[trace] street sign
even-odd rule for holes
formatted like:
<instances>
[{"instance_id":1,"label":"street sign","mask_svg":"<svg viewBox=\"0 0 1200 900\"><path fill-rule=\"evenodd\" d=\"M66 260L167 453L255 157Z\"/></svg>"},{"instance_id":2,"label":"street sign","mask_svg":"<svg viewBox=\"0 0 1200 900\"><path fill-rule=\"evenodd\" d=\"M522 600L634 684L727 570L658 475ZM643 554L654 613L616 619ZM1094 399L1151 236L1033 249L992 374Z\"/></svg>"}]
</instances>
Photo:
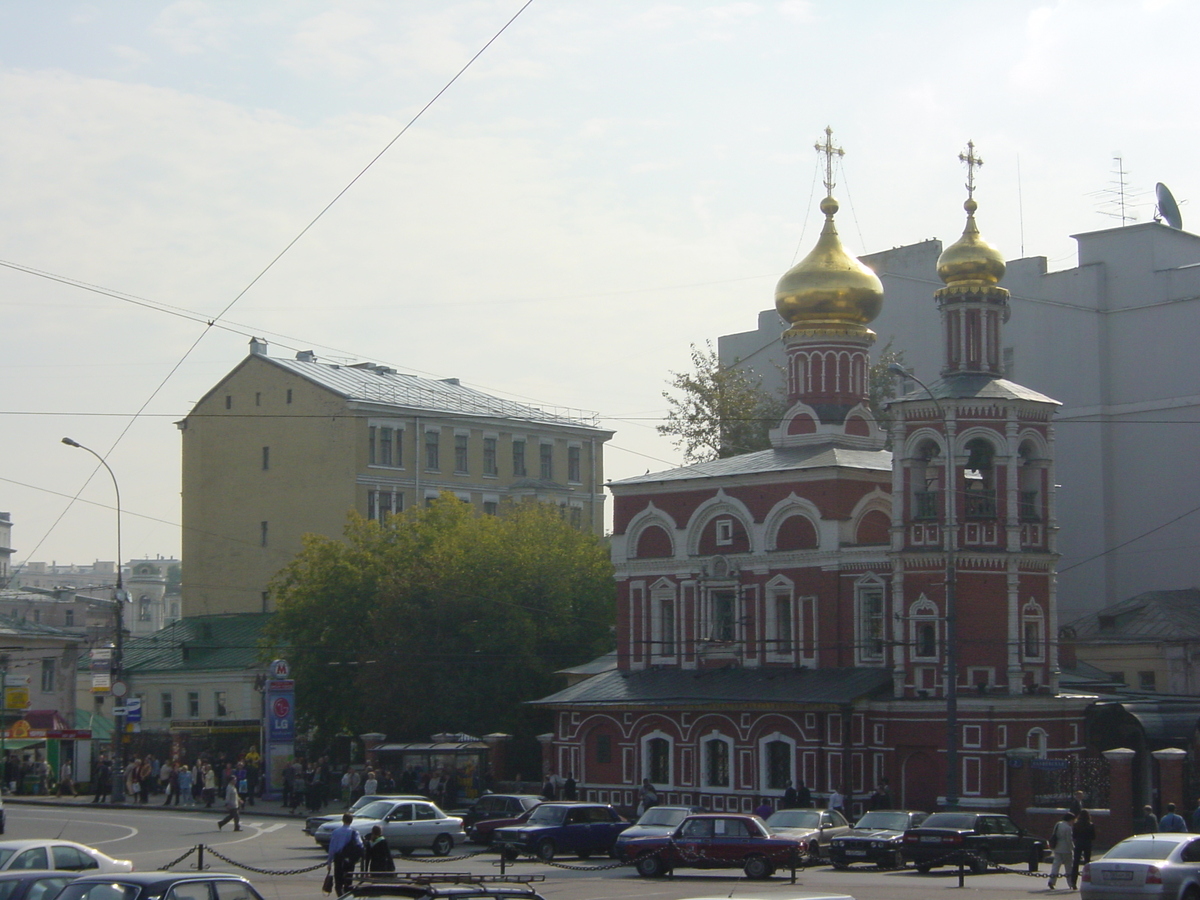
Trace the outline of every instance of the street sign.
<instances>
[{"instance_id":1,"label":"street sign","mask_svg":"<svg viewBox=\"0 0 1200 900\"><path fill-rule=\"evenodd\" d=\"M123 698L127 694L128 688L125 682L118 680L111 683L110 690L114 697L118 698Z\"/></svg>"},{"instance_id":2,"label":"street sign","mask_svg":"<svg viewBox=\"0 0 1200 900\"><path fill-rule=\"evenodd\" d=\"M290 667L287 661L283 659L275 659L270 666L270 673L272 678L277 679L288 679L290 676Z\"/></svg>"},{"instance_id":3,"label":"street sign","mask_svg":"<svg viewBox=\"0 0 1200 900\"><path fill-rule=\"evenodd\" d=\"M142 718L142 706L140 698L130 698L126 701L124 714L127 723L140 723Z\"/></svg>"},{"instance_id":4,"label":"street sign","mask_svg":"<svg viewBox=\"0 0 1200 900\"><path fill-rule=\"evenodd\" d=\"M4 691L4 705L5 709L18 709L22 710L26 709L30 706L29 689L26 687L7 687Z\"/></svg>"}]
</instances>

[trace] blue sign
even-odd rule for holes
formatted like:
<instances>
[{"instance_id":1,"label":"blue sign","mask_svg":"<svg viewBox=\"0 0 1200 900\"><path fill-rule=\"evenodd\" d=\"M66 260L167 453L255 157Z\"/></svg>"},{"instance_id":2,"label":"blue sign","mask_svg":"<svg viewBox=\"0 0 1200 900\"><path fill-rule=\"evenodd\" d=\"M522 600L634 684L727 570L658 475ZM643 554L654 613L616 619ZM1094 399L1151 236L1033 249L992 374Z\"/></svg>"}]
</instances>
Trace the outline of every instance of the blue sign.
<instances>
[{"instance_id":1,"label":"blue sign","mask_svg":"<svg viewBox=\"0 0 1200 900\"><path fill-rule=\"evenodd\" d=\"M1066 769L1070 764L1068 760L1062 759L1040 759L1036 758L1031 761L1031 768L1047 770Z\"/></svg>"},{"instance_id":2,"label":"blue sign","mask_svg":"<svg viewBox=\"0 0 1200 900\"><path fill-rule=\"evenodd\" d=\"M289 743L295 740L295 694L293 689L284 691L269 691L267 697L267 718L268 722L267 737L268 743Z\"/></svg>"},{"instance_id":3,"label":"blue sign","mask_svg":"<svg viewBox=\"0 0 1200 900\"><path fill-rule=\"evenodd\" d=\"M142 720L141 698L128 698L125 703L125 719L126 723L140 723Z\"/></svg>"}]
</instances>

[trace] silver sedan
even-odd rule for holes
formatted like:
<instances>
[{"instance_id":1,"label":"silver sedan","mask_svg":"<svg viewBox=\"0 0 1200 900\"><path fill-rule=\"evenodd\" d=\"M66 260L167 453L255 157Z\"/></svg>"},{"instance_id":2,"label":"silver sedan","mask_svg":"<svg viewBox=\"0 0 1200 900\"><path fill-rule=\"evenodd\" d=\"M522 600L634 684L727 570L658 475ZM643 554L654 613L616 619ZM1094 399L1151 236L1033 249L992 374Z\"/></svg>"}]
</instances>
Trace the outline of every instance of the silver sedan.
<instances>
[{"instance_id":1,"label":"silver sedan","mask_svg":"<svg viewBox=\"0 0 1200 900\"><path fill-rule=\"evenodd\" d=\"M1200 836L1182 833L1136 835L1119 842L1101 858L1086 865L1081 872L1079 887L1082 900L1200 900Z\"/></svg>"},{"instance_id":2,"label":"silver sedan","mask_svg":"<svg viewBox=\"0 0 1200 900\"><path fill-rule=\"evenodd\" d=\"M379 825L390 848L406 855L416 848L428 848L437 856L447 856L457 843L466 840L461 818L447 815L435 805L427 801L402 801L378 800L365 805L353 814L352 828L366 839L374 825ZM316 831L314 837L321 846L328 847L333 832L342 825L340 821L323 824Z\"/></svg>"}]
</instances>

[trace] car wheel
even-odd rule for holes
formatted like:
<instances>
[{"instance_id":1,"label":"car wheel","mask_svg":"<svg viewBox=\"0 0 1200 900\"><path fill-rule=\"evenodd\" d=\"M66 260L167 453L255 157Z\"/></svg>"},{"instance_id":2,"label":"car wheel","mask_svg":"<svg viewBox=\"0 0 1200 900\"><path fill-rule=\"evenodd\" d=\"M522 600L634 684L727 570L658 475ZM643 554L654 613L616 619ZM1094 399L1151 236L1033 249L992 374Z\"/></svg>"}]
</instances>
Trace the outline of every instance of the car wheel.
<instances>
[{"instance_id":1,"label":"car wheel","mask_svg":"<svg viewBox=\"0 0 1200 900\"><path fill-rule=\"evenodd\" d=\"M636 867L637 873L643 877L656 877L665 874L665 867L661 859L656 855L651 855L638 860Z\"/></svg>"},{"instance_id":2,"label":"car wheel","mask_svg":"<svg viewBox=\"0 0 1200 900\"><path fill-rule=\"evenodd\" d=\"M591 850L584 849L577 852L577 856L581 859L586 860L591 856Z\"/></svg>"},{"instance_id":3,"label":"car wheel","mask_svg":"<svg viewBox=\"0 0 1200 900\"><path fill-rule=\"evenodd\" d=\"M886 867L894 869L902 869L905 865L901 851L895 851L887 858ZM880 865L884 866L885 862L881 862Z\"/></svg>"},{"instance_id":4,"label":"car wheel","mask_svg":"<svg viewBox=\"0 0 1200 900\"><path fill-rule=\"evenodd\" d=\"M1186 889L1182 895L1181 900L1200 900L1200 889L1193 885Z\"/></svg>"},{"instance_id":5,"label":"car wheel","mask_svg":"<svg viewBox=\"0 0 1200 900\"><path fill-rule=\"evenodd\" d=\"M411 856L414 848L408 847L402 847L398 849L402 856L407 857Z\"/></svg>"},{"instance_id":6,"label":"car wheel","mask_svg":"<svg viewBox=\"0 0 1200 900\"><path fill-rule=\"evenodd\" d=\"M932 870L932 866L924 864L916 864L916 870L921 874L927 874Z\"/></svg>"},{"instance_id":7,"label":"car wheel","mask_svg":"<svg viewBox=\"0 0 1200 900\"><path fill-rule=\"evenodd\" d=\"M441 857L449 855L454 846L453 838L447 834L443 834L436 837L431 847L434 856Z\"/></svg>"},{"instance_id":8,"label":"car wheel","mask_svg":"<svg viewBox=\"0 0 1200 900\"><path fill-rule=\"evenodd\" d=\"M751 856L744 861L744 871L747 878L758 880L769 878L773 873L773 868L769 862L764 858L760 856Z\"/></svg>"},{"instance_id":9,"label":"car wheel","mask_svg":"<svg viewBox=\"0 0 1200 900\"><path fill-rule=\"evenodd\" d=\"M536 848L536 853L539 858L544 861L552 861L555 855L556 849L554 841L548 838L539 842Z\"/></svg>"},{"instance_id":10,"label":"car wheel","mask_svg":"<svg viewBox=\"0 0 1200 900\"><path fill-rule=\"evenodd\" d=\"M815 865L820 863L821 857L820 846L818 842L814 841L808 845L807 850L808 857L807 862L808 865Z\"/></svg>"}]
</instances>

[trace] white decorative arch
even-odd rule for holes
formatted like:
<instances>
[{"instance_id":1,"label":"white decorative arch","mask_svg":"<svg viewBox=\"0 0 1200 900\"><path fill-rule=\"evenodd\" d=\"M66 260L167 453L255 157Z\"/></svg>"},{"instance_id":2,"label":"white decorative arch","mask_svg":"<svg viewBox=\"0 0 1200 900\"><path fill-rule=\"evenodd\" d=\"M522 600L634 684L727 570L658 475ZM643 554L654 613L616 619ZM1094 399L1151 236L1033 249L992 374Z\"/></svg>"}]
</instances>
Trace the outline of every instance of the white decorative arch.
<instances>
[{"instance_id":1,"label":"white decorative arch","mask_svg":"<svg viewBox=\"0 0 1200 900\"><path fill-rule=\"evenodd\" d=\"M658 508L651 502L646 507L631 518L626 528L626 558L631 559L636 559L637 547L643 531L652 526L662 527L666 532L671 544L673 556L677 554L678 546L676 535L678 531L678 526L672 516L665 511Z\"/></svg>"},{"instance_id":2,"label":"white decorative arch","mask_svg":"<svg viewBox=\"0 0 1200 900\"><path fill-rule=\"evenodd\" d=\"M1040 727L1035 727L1028 732L1026 738L1026 747L1037 751L1037 758L1046 758L1048 749L1048 744L1049 736L1047 731Z\"/></svg>"},{"instance_id":3,"label":"white decorative arch","mask_svg":"<svg viewBox=\"0 0 1200 900\"><path fill-rule=\"evenodd\" d=\"M906 436L901 458L907 460L915 458L918 447L927 440L931 441L939 447L939 456L945 453L946 442L945 437L941 432L930 426L922 426Z\"/></svg>"},{"instance_id":4,"label":"white decorative arch","mask_svg":"<svg viewBox=\"0 0 1200 900\"><path fill-rule=\"evenodd\" d=\"M882 438L883 433L876 419L875 414L867 403L860 403L848 411L844 421L848 421L851 416L858 415L865 420L868 427L868 436L872 438Z\"/></svg>"},{"instance_id":5,"label":"white decorative arch","mask_svg":"<svg viewBox=\"0 0 1200 900\"><path fill-rule=\"evenodd\" d=\"M1045 610L1031 597L1022 607L1021 616L1021 633L1020 637L1021 657L1024 661L1040 661L1045 659L1046 647L1046 623Z\"/></svg>"},{"instance_id":6,"label":"white decorative arch","mask_svg":"<svg viewBox=\"0 0 1200 900\"><path fill-rule=\"evenodd\" d=\"M922 593L909 607L908 613L909 625L909 635L908 642L911 649L911 658L915 660L925 660L936 659L939 655L941 636L940 609ZM923 652L922 629L932 625L934 629L934 645L932 654Z\"/></svg>"},{"instance_id":7,"label":"white decorative arch","mask_svg":"<svg viewBox=\"0 0 1200 900\"><path fill-rule=\"evenodd\" d=\"M1042 459L1048 459L1050 456L1050 451L1048 443L1045 437L1035 430L1027 428L1018 433L1015 444L1018 449L1024 444L1032 443L1036 449L1037 458Z\"/></svg>"},{"instance_id":8,"label":"white decorative arch","mask_svg":"<svg viewBox=\"0 0 1200 900\"><path fill-rule=\"evenodd\" d=\"M955 436L955 443L956 455L965 457L967 446L971 441L981 439L986 441L993 447L993 460L999 462L1008 458L1007 440L1004 434L993 427L976 425L968 427Z\"/></svg>"},{"instance_id":9,"label":"white decorative arch","mask_svg":"<svg viewBox=\"0 0 1200 900\"><path fill-rule=\"evenodd\" d=\"M716 495L701 503L692 514L687 526L687 553L692 556L698 556L701 537L706 526L713 519L726 514L739 520L748 537L749 551L753 553L759 543L754 524L754 517L748 507L741 501L726 494L723 489L719 489Z\"/></svg>"},{"instance_id":10,"label":"white decorative arch","mask_svg":"<svg viewBox=\"0 0 1200 900\"><path fill-rule=\"evenodd\" d=\"M890 521L892 517L892 495L877 487L859 499L849 517L851 528L849 534L852 538L856 538L861 521L869 512L878 511L885 513Z\"/></svg>"},{"instance_id":11,"label":"white decorative arch","mask_svg":"<svg viewBox=\"0 0 1200 900\"><path fill-rule=\"evenodd\" d=\"M822 541L821 516L819 508L810 500L798 496L793 492L787 497L775 504L764 519L762 530L764 537L764 545L769 551L776 548L779 529L785 520L795 514L800 514L808 518L813 527L818 540L818 550Z\"/></svg>"}]
</instances>

